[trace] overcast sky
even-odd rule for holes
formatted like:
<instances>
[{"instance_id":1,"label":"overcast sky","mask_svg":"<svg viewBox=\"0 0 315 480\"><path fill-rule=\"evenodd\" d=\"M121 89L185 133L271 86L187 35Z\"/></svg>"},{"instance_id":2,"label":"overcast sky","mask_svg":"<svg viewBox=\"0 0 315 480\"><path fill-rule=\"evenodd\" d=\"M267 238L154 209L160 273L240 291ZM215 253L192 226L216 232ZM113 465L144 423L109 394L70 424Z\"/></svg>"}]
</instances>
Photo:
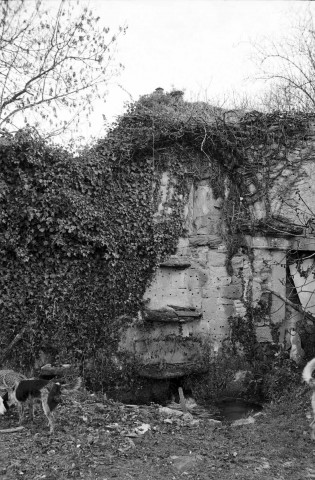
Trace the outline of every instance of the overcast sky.
<instances>
[{"instance_id":1,"label":"overcast sky","mask_svg":"<svg viewBox=\"0 0 315 480\"><path fill-rule=\"evenodd\" d=\"M173 88L184 90L186 99L223 99L233 91L253 95L261 89L261 84L252 81L256 71L250 56L253 52L253 42L261 42L262 37L277 39L289 31L293 22L308 8L315 10L314 3L297 1L247 0L90 0L89 5L101 18L102 22L114 31L118 26L128 25L126 36L120 38L118 44L117 60L124 64L125 69L110 87L106 104L98 106L93 122L92 133L97 136L102 133L101 113L105 114L110 121L123 112L123 103L131 99L137 100L139 95L148 94L158 87L162 87L167 91Z\"/></svg>"}]
</instances>

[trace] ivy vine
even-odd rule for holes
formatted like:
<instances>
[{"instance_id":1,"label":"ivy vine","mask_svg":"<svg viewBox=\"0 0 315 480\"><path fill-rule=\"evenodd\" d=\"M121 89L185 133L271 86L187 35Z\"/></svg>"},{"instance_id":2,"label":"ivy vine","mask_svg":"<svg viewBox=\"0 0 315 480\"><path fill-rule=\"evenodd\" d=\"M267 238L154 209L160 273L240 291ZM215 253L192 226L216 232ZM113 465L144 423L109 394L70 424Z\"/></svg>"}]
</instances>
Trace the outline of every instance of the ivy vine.
<instances>
[{"instance_id":1,"label":"ivy vine","mask_svg":"<svg viewBox=\"0 0 315 480\"><path fill-rule=\"evenodd\" d=\"M159 90L131 105L104 138L75 156L66 150L47 143L32 129L22 130L15 134L2 131L0 137L0 283L1 347L7 345L22 328L27 327L18 352L12 352L9 361L21 368L30 368L41 350L48 350L61 360L86 360L103 351L102 365L109 363L112 353L116 351L121 330L142 306L143 295L159 263L175 251L180 236L184 236L183 210L192 184L207 177L216 197L222 197L225 223L224 235L230 260L241 243L238 236L242 235L242 222L248 218L250 200L246 196L249 178L256 186L255 198L264 195L270 186L272 165L279 163L296 143L302 141L307 130L307 117L257 114L239 116L237 121L227 119L227 113L201 102L185 102L181 92L165 93ZM169 171L168 195L163 209L157 215L157 207L160 202L160 179L164 171Z\"/></svg>"}]
</instances>

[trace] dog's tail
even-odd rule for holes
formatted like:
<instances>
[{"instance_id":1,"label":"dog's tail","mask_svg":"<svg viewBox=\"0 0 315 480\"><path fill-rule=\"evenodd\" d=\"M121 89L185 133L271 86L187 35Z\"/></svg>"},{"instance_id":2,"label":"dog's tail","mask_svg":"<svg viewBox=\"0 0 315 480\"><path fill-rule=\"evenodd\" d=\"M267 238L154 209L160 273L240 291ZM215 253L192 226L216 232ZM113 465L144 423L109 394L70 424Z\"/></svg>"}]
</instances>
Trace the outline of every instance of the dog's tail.
<instances>
[{"instance_id":1,"label":"dog's tail","mask_svg":"<svg viewBox=\"0 0 315 480\"><path fill-rule=\"evenodd\" d=\"M76 391L81 387L82 383L82 379L81 377L77 377L74 384L71 386L68 384L62 386L62 394L70 394ZM69 387L71 388L64 388L66 387L70 386Z\"/></svg>"},{"instance_id":2,"label":"dog's tail","mask_svg":"<svg viewBox=\"0 0 315 480\"><path fill-rule=\"evenodd\" d=\"M302 375L303 380L312 388L315 389L315 378L312 377L312 374L315 369L315 358L313 359L307 363L303 370Z\"/></svg>"}]
</instances>

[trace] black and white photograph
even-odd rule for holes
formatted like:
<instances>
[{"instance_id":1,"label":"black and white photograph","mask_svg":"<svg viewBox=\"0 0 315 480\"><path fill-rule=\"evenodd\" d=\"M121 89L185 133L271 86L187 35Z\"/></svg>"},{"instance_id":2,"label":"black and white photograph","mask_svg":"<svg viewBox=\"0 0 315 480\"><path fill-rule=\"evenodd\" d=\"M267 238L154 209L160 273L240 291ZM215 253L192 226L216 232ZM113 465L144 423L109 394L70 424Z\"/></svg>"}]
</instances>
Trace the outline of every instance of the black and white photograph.
<instances>
[{"instance_id":1,"label":"black and white photograph","mask_svg":"<svg viewBox=\"0 0 315 480\"><path fill-rule=\"evenodd\" d=\"M315 2L299 0L0 0L0 480L306 480L315 478Z\"/></svg>"}]
</instances>

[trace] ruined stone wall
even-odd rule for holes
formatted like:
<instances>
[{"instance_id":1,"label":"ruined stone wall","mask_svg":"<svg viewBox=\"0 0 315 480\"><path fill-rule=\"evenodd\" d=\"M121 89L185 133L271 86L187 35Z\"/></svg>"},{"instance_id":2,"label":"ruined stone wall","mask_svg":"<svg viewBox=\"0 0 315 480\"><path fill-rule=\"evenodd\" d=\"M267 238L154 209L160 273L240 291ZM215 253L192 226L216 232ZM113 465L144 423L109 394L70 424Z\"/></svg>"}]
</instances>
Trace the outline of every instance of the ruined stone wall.
<instances>
[{"instance_id":1,"label":"ruined stone wall","mask_svg":"<svg viewBox=\"0 0 315 480\"><path fill-rule=\"evenodd\" d=\"M185 222L187 237L179 240L176 254L158 268L152 282L145 295L147 309L155 311L175 310L179 317L178 321L162 322L145 322L145 328L138 321L125 333L122 343L125 349L134 353L146 366L142 373L148 376L163 377L181 375L195 369L198 362L202 364L197 367L202 369L204 351L217 352L225 338L229 336L229 318L244 311L242 300L244 291L244 277L250 277L251 266L247 257L241 254L232 259L235 273L232 277L226 273L226 248L220 236L225 223L221 211L221 199L215 199L208 181L205 179L191 189L185 212ZM159 211L163 210L163 201L166 197L163 188L167 188L167 176L163 175L162 180L162 199ZM180 315L183 310L187 316L190 311L199 316L188 320Z\"/></svg>"},{"instance_id":2,"label":"ruined stone wall","mask_svg":"<svg viewBox=\"0 0 315 480\"><path fill-rule=\"evenodd\" d=\"M139 362L139 372L147 377L164 378L178 376L202 369L205 363L205 355L215 355L230 334L229 320L246 315L248 306L268 305L268 315L259 315L255 321L257 338L260 342L273 342L272 329L273 325L279 326L280 342L288 342L287 331L301 317L283 301L287 294L287 252L291 249L315 250L315 242L303 235L296 236L280 231L263 235L254 233L245 237L244 246L232 259L233 275L228 275L226 267L227 252L224 237L225 226L221 208L223 199L215 199L208 179L204 178L197 185L192 186L185 210L185 221L186 237L180 239L176 254L158 268L145 296L148 314L136 319L134 323L125 333L121 343L122 350L135 354ZM293 152L292 168L282 170L269 194L270 213L285 216L291 221L301 222L301 212L310 217L315 210L315 162L309 147ZM166 171L161 180L161 201L157 214L163 211L168 192L169 177ZM257 219L266 217L266 203L260 199L253 204L252 211ZM294 171L294 155L301 161L301 155L306 155L302 173ZM249 182L249 196L251 191Z\"/></svg>"}]
</instances>

